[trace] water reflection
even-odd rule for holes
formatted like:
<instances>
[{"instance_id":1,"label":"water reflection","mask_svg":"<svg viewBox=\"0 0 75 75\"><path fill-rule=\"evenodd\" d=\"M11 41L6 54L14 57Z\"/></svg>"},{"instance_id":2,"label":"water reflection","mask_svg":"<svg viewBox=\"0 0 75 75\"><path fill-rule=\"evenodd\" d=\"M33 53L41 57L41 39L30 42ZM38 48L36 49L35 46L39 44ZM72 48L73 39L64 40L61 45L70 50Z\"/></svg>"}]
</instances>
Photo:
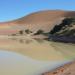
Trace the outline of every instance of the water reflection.
<instances>
[{"instance_id":1,"label":"water reflection","mask_svg":"<svg viewBox=\"0 0 75 75\"><path fill-rule=\"evenodd\" d=\"M24 43L28 44L33 42L33 40L34 40L39 43L43 43L44 41L44 40L36 38L32 39L22 39L12 38L7 40L13 40L17 42L21 43L25 44Z\"/></svg>"},{"instance_id":2,"label":"water reflection","mask_svg":"<svg viewBox=\"0 0 75 75\"><path fill-rule=\"evenodd\" d=\"M56 50L62 53L64 57L65 55L65 58L70 59L75 59L75 44L65 43L58 43L54 42L50 45L53 46L55 49Z\"/></svg>"},{"instance_id":3,"label":"water reflection","mask_svg":"<svg viewBox=\"0 0 75 75\"><path fill-rule=\"evenodd\" d=\"M25 38L26 39L22 38L24 39L20 38L22 39L16 38L13 38L9 39L0 39L0 49L13 52L19 53L23 55L27 56L34 59L43 61L56 60L63 60L67 59L65 60L69 59L73 59L75 56L75 45L69 44L60 43L47 41L45 40L38 39L34 39L28 38L29 39Z\"/></svg>"},{"instance_id":4,"label":"water reflection","mask_svg":"<svg viewBox=\"0 0 75 75\"><path fill-rule=\"evenodd\" d=\"M19 39L21 38L19 38L12 38L8 39L0 39L0 74L3 75L39 75L44 72L47 72L49 69L49 71L59 66L72 60L73 59L75 59L75 45L73 44L68 44L62 43L52 42L40 39L23 38Z\"/></svg>"},{"instance_id":5,"label":"water reflection","mask_svg":"<svg viewBox=\"0 0 75 75\"><path fill-rule=\"evenodd\" d=\"M32 40L30 39L22 39L21 39L12 38L7 40L9 40L13 41L11 40L18 42L22 44L25 44L23 43L28 44L32 42Z\"/></svg>"}]
</instances>

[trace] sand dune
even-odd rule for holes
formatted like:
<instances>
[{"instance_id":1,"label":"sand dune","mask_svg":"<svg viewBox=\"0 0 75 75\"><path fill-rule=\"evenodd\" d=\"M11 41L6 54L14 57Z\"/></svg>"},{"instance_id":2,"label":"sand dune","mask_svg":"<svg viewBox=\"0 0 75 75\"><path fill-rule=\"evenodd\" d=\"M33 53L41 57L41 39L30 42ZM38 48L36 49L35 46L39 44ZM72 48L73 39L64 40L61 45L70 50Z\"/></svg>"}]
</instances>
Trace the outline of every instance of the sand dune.
<instances>
[{"instance_id":1,"label":"sand dune","mask_svg":"<svg viewBox=\"0 0 75 75\"><path fill-rule=\"evenodd\" d=\"M9 34L14 33L20 30L19 28L21 27L21 29L30 29L32 31L38 31L36 30L41 29L45 31L50 31L50 28L51 30L53 26L61 21L61 19L63 19L65 17L75 17L75 11L68 11L54 10L48 10L46 11L41 11L33 13L23 17L16 20L15 20L8 22L0 23L0 34Z\"/></svg>"}]
</instances>

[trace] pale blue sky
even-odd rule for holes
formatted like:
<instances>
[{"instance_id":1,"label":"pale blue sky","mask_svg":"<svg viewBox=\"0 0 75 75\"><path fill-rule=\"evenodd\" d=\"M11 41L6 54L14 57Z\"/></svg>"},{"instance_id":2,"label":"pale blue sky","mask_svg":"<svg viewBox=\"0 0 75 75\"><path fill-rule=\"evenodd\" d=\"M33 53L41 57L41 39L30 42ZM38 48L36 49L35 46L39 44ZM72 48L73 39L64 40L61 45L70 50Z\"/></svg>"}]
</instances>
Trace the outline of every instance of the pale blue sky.
<instances>
[{"instance_id":1,"label":"pale blue sky","mask_svg":"<svg viewBox=\"0 0 75 75\"><path fill-rule=\"evenodd\" d=\"M0 0L0 22L12 20L16 19L31 13L34 12L42 10L54 10L58 9L63 10L73 10L74 12L75 8L75 0Z\"/></svg>"}]
</instances>

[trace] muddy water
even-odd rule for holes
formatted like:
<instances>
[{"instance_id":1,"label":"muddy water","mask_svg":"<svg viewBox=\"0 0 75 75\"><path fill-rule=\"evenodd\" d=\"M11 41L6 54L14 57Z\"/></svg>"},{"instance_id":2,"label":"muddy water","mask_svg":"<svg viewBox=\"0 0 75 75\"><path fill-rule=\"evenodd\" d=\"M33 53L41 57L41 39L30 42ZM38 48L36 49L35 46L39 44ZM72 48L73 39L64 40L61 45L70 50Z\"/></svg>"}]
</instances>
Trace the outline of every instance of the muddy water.
<instances>
[{"instance_id":1,"label":"muddy water","mask_svg":"<svg viewBox=\"0 0 75 75\"><path fill-rule=\"evenodd\" d=\"M33 39L27 38L29 39L25 38L27 39L18 39L13 38L9 39L0 39L0 74L3 75L41 75L41 73L46 72L49 70L51 70L59 66L72 60L74 60L75 56L75 45L73 44L67 44L61 43L51 42L43 40L37 39Z\"/></svg>"}]
</instances>

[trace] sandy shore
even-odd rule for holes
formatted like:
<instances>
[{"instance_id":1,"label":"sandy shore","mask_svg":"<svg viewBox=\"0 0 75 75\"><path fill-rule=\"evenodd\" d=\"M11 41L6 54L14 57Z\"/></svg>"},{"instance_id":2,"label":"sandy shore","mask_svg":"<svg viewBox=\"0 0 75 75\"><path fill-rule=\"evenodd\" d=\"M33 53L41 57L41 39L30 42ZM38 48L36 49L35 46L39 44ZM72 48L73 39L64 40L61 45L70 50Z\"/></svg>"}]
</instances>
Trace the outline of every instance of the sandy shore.
<instances>
[{"instance_id":1,"label":"sandy shore","mask_svg":"<svg viewBox=\"0 0 75 75\"><path fill-rule=\"evenodd\" d=\"M62 66L58 68L53 71L49 72L47 72L41 75L75 75L75 61L74 61L72 62L71 62Z\"/></svg>"}]
</instances>

